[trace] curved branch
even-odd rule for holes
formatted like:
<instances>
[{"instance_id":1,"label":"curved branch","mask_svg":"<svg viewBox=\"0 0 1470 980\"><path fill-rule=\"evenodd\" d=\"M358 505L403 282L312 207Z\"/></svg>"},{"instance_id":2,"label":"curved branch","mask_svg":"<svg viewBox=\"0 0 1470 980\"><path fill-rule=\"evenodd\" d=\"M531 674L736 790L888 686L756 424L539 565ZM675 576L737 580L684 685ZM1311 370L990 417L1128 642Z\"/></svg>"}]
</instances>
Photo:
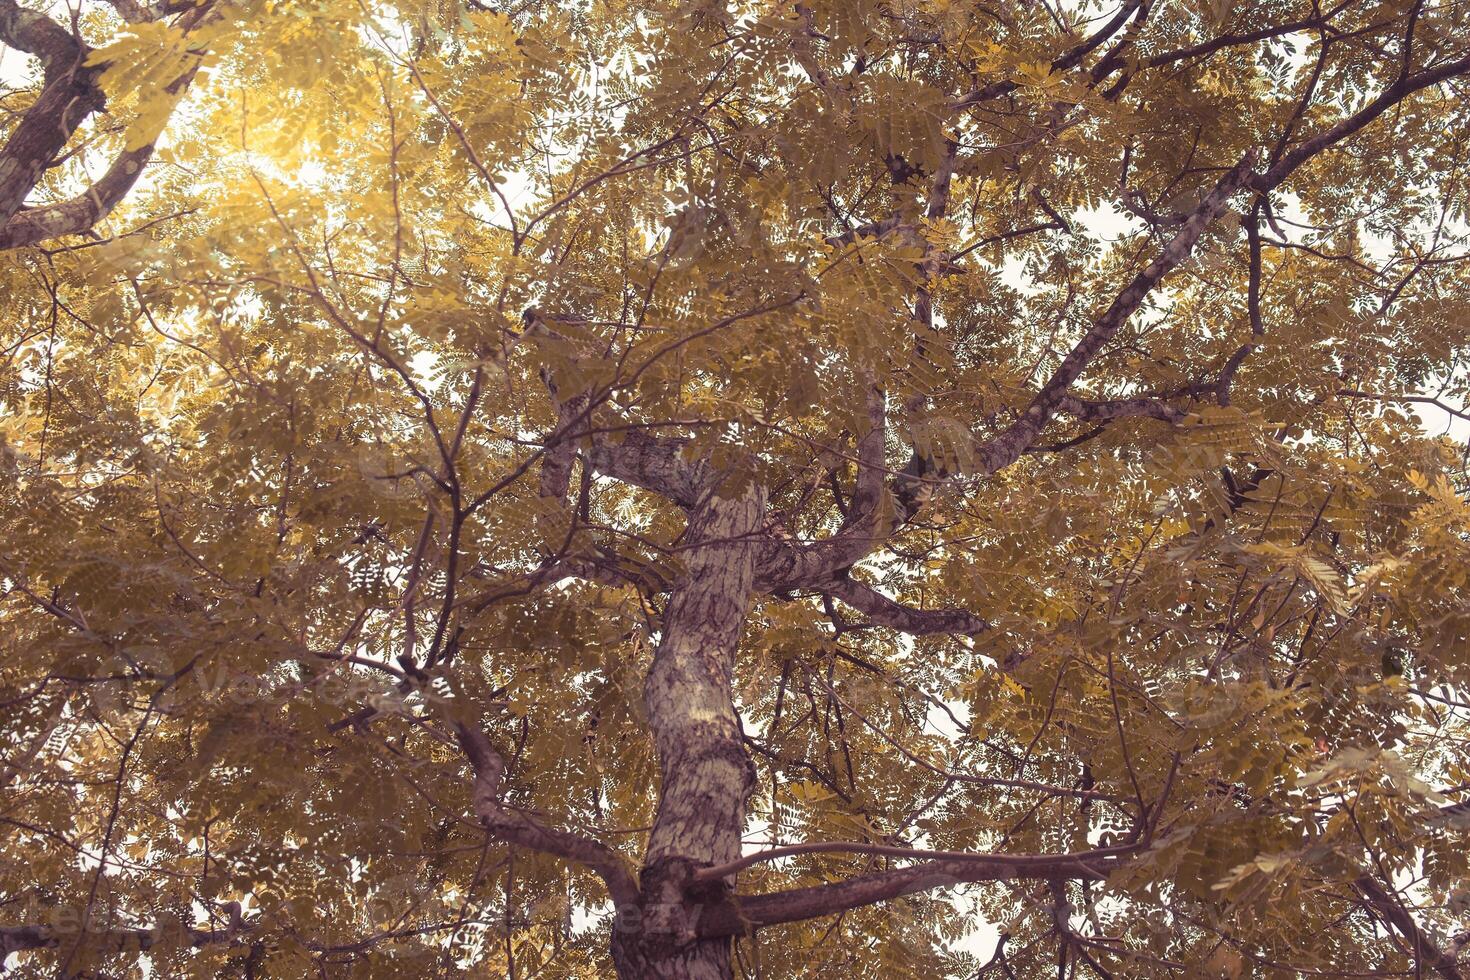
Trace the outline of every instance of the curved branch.
<instances>
[{"instance_id":1,"label":"curved branch","mask_svg":"<svg viewBox=\"0 0 1470 980\"><path fill-rule=\"evenodd\" d=\"M1377 916L1389 923L1403 936L1417 960L1430 966L1446 980L1462 980L1464 975L1458 965L1455 957L1441 949L1421 928L1400 902L1372 876L1365 874L1358 877L1353 884Z\"/></svg>"},{"instance_id":2,"label":"curved branch","mask_svg":"<svg viewBox=\"0 0 1470 980\"><path fill-rule=\"evenodd\" d=\"M84 64L92 49L48 17L20 7L14 0L0 0L0 41L38 57L43 63L45 83L38 100L28 109L0 152L0 250L20 248L53 238L85 232L107 217L131 190L154 152L154 142L121 151L101 178L71 199L31 209L23 203L84 121L105 106L105 98L97 83L105 66ZM192 82L200 65L197 61L163 90L168 97L177 98ZM209 17L210 1L192 8L185 19L185 31Z\"/></svg>"},{"instance_id":3,"label":"curved branch","mask_svg":"<svg viewBox=\"0 0 1470 980\"><path fill-rule=\"evenodd\" d=\"M133 187L153 153L155 146L151 143L140 148L121 153L102 177L84 191L71 199L42 207L20 209L0 227L0 250L16 249L51 239L87 231L107 217Z\"/></svg>"},{"instance_id":4,"label":"curved branch","mask_svg":"<svg viewBox=\"0 0 1470 980\"><path fill-rule=\"evenodd\" d=\"M1054 73L1076 67L1086 56L1118 33L1142 5L1142 0L1127 0L1111 20L1092 35L1062 54L1050 63L1050 71ZM1020 87L1016 82L1007 79L998 81L970 93L949 107L953 111L962 111L1006 95Z\"/></svg>"},{"instance_id":5,"label":"curved branch","mask_svg":"<svg viewBox=\"0 0 1470 980\"><path fill-rule=\"evenodd\" d=\"M819 591L838 599L865 615L871 624L891 628L914 635L954 634L959 635L975 635L992 629L990 622L963 609L919 609L901 604L869 586L848 577L843 577L818 586Z\"/></svg>"},{"instance_id":6,"label":"curved branch","mask_svg":"<svg viewBox=\"0 0 1470 980\"><path fill-rule=\"evenodd\" d=\"M885 395L880 389L871 386L867 392L868 430L858 442L856 458L857 472L852 496L843 526L828 538L809 543L797 543L770 536L763 541L757 572L757 587L764 591L779 592L808 587L839 574L868 555L892 533L894 510L884 481L888 474L885 453L887 432Z\"/></svg>"},{"instance_id":7,"label":"curved branch","mask_svg":"<svg viewBox=\"0 0 1470 980\"><path fill-rule=\"evenodd\" d=\"M86 48L78 38L59 24L42 13L21 7L15 0L0 0L0 43L34 56L40 60L49 79L86 55Z\"/></svg>"},{"instance_id":8,"label":"curved branch","mask_svg":"<svg viewBox=\"0 0 1470 980\"><path fill-rule=\"evenodd\" d=\"M0 223L7 223L15 216L43 174L85 119L104 105L103 94L96 84L101 69L82 64L90 49L59 24L40 13L20 7L14 0L0 0L0 42L35 56L42 63L44 83L38 98L24 113L0 152Z\"/></svg>"},{"instance_id":9,"label":"curved branch","mask_svg":"<svg viewBox=\"0 0 1470 980\"><path fill-rule=\"evenodd\" d=\"M1134 848L1097 850L1070 855L964 855L956 859L936 860L902 868L855 877L841 882L751 896L734 896L725 904L707 907L697 926L700 936L742 935L755 928L830 915L912 894L972 882L1028 879L1101 881L1127 862Z\"/></svg>"},{"instance_id":10,"label":"curved branch","mask_svg":"<svg viewBox=\"0 0 1470 980\"><path fill-rule=\"evenodd\" d=\"M687 510L697 506L707 480L707 468L699 462L686 459L682 452L689 441L681 438L653 436L639 429L628 429L616 443L606 432L591 436L591 446L585 457L592 470L617 480L664 496ZM566 433L565 438L574 438L576 433Z\"/></svg>"},{"instance_id":11,"label":"curved branch","mask_svg":"<svg viewBox=\"0 0 1470 980\"><path fill-rule=\"evenodd\" d=\"M480 728L464 722L454 722L455 734L475 773L474 797L477 814L489 833L497 839L586 865L596 871L603 880L615 905L637 904L639 892L637 882L621 857L606 845L570 832L547 828L526 815L506 809L500 802L499 789L505 766L503 759Z\"/></svg>"},{"instance_id":12,"label":"curved branch","mask_svg":"<svg viewBox=\"0 0 1470 980\"><path fill-rule=\"evenodd\" d=\"M1353 389L1342 389L1337 392L1338 397L1370 400L1390 403L1423 404L1430 405L1452 416L1470 422L1470 411L1459 409L1434 396L1424 395L1391 395L1369 392Z\"/></svg>"}]
</instances>

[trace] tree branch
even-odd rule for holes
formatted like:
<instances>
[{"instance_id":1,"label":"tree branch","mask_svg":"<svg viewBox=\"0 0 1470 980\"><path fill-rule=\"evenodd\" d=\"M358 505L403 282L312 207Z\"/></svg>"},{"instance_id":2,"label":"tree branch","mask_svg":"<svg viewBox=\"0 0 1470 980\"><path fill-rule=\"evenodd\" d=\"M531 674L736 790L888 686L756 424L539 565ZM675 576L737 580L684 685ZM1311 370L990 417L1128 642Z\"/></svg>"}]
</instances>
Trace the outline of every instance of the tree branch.
<instances>
[{"instance_id":1,"label":"tree branch","mask_svg":"<svg viewBox=\"0 0 1470 980\"><path fill-rule=\"evenodd\" d=\"M1298 167L1320 153L1358 132L1409 96L1423 89L1470 71L1470 55L1418 73L1403 72L1396 81L1361 109L1324 131L1304 141L1288 152L1263 175L1251 181L1251 187L1261 191L1267 191L1279 185Z\"/></svg>"},{"instance_id":2,"label":"tree branch","mask_svg":"<svg viewBox=\"0 0 1470 980\"><path fill-rule=\"evenodd\" d=\"M547 828L526 815L506 809L500 801L499 789L505 766L504 761L483 731L470 723L455 721L455 734L475 773L474 799L477 813L488 832L497 839L586 865L596 871L603 880L615 905L637 904L639 892L637 882L621 857L605 845L573 833Z\"/></svg>"},{"instance_id":3,"label":"tree branch","mask_svg":"<svg viewBox=\"0 0 1470 980\"><path fill-rule=\"evenodd\" d=\"M1127 0L1111 20L1089 37L1050 62L1050 70L1054 72L1065 71L1078 65L1086 56L1115 35L1142 4L1142 0ZM1018 83L1007 79L995 82L972 92L949 107L954 111L961 111L1006 95L1018 88Z\"/></svg>"},{"instance_id":4,"label":"tree branch","mask_svg":"<svg viewBox=\"0 0 1470 980\"><path fill-rule=\"evenodd\" d=\"M1129 848L1099 850L1070 855L965 855L857 877L842 882L751 896L733 896L727 904L708 907L698 925L701 936L744 934L755 928L825 916L912 894L971 882L1056 879L1101 881L1129 860Z\"/></svg>"},{"instance_id":5,"label":"tree branch","mask_svg":"<svg viewBox=\"0 0 1470 980\"><path fill-rule=\"evenodd\" d=\"M69 31L44 14L22 7L14 0L0 0L0 43L37 57L41 61L47 79L56 77L84 57L88 49Z\"/></svg>"},{"instance_id":6,"label":"tree branch","mask_svg":"<svg viewBox=\"0 0 1470 980\"><path fill-rule=\"evenodd\" d=\"M883 392L874 386L867 389L868 430L858 442L856 458L857 470L852 496L846 508L846 519L840 529L828 538L809 543L796 543L769 536L764 540L757 571L757 587L763 591L776 592L808 587L827 580L864 558L892 533L894 513L884 482L890 472L886 466L886 400Z\"/></svg>"},{"instance_id":7,"label":"tree branch","mask_svg":"<svg viewBox=\"0 0 1470 980\"><path fill-rule=\"evenodd\" d=\"M1376 914L1399 931L1413 951L1417 961L1426 963L1447 980L1461 980L1464 976L1454 957L1439 948L1437 944L1427 936L1400 902L1370 875L1365 874L1358 877L1353 884Z\"/></svg>"},{"instance_id":8,"label":"tree branch","mask_svg":"<svg viewBox=\"0 0 1470 980\"><path fill-rule=\"evenodd\" d=\"M747 855L726 864L700 869L693 874L694 882L713 881L736 874L753 865L792 856L814 853L848 853L979 865L1009 869L1014 873L1023 874L1030 869L1039 867L1049 870L1055 867L1059 857L1050 855L1011 855L924 849L846 841L804 842L777 847ZM1090 857L1113 857L1136 850L1132 846L1088 852ZM1072 859L1070 855L1060 859Z\"/></svg>"},{"instance_id":9,"label":"tree branch","mask_svg":"<svg viewBox=\"0 0 1470 980\"><path fill-rule=\"evenodd\" d=\"M154 143L121 151L102 177L73 198L41 207L27 208L23 203L84 121L106 104L97 83L104 66L83 64L92 49L44 15L22 8L13 0L0 0L0 41L38 57L43 63L45 83L37 101L28 109L0 152L0 251L29 246L45 240L86 231L104 219L131 190L154 152ZM166 95L176 97L192 83L199 61L165 88ZM186 19L186 30L208 16L211 2L192 7Z\"/></svg>"},{"instance_id":10,"label":"tree branch","mask_svg":"<svg viewBox=\"0 0 1470 980\"><path fill-rule=\"evenodd\" d=\"M1338 397L1369 400L1392 403L1423 404L1430 405L1452 416L1470 422L1470 411L1459 409L1434 396L1424 395L1391 395L1369 392L1353 389L1342 389L1337 392Z\"/></svg>"},{"instance_id":11,"label":"tree branch","mask_svg":"<svg viewBox=\"0 0 1470 980\"><path fill-rule=\"evenodd\" d=\"M1201 236L1224 209L1229 199L1246 185L1252 176L1251 167L1255 155L1254 151L1246 154L1209 192L1158 256L1129 283L1068 355L1017 421L1004 431L977 448L983 473L993 473L1009 465L1021 456L1045 427L1066 397L1067 390L1164 277L1189 257Z\"/></svg>"},{"instance_id":12,"label":"tree branch","mask_svg":"<svg viewBox=\"0 0 1470 980\"><path fill-rule=\"evenodd\" d=\"M707 469L701 462L685 459L683 453L687 439L655 436L634 427L619 434L621 438L616 442L611 434L601 433L589 437L592 444L586 455L587 462L596 472L664 496L686 510L696 507L708 478Z\"/></svg>"},{"instance_id":13,"label":"tree branch","mask_svg":"<svg viewBox=\"0 0 1470 980\"><path fill-rule=\"evenodd\" d=\"M818 590L840 600L865 615L873 625L884 626L915 635L953 634L962 635L975 635L989 630L993 627L985 620L963 609L919 609L896 602L869 586L848 577L842 577L819 586Z\"/></svg>"},{"instance_id":14,"label":"tree branch","mask_svg":"<svg viewBox=\"0 0 1470 980\"><path fill-rule=\"evenodd\" d=\"M22 208L0 227L0 250L8 250L36 244L43 241L87 231L107 217L133 187L153 153L155 147L151 143L143 147L121 153L101 178L80 194L65 201L34 208Z\"/></svg>"},{"instance_id":15,"label":"tree branch","mask_svg":"<svg viewBox=\"0 0 1470 980\"><path fill-rule=\"evenodd\" d=\"M37 57L43 66L44 85L36 100L24 113L0 152L0 226L9 222L21 208L28 195L82 122L105 103L102 93L96 84L101 69L82 65L90 49L59 24L44 15L22 7L13 0L0 0L0 42Z\"/></svg>"},{"instance_id":16,"label":"tree branch","mask_svg":"<svg viewBox=\"0 0 1470 980\"><path fill-rule=\"evenodd\" d=\"M1161 398L1145 396L1132 398L1094 401L1082 399L1071 395L1063 395L1057 402L1057 409L1084 421L1108 421L1128 417L1148 417L1175 424L1182 422L1189 415L1185 411L1169 404Z\"/></svg>"},{"instance_id":17,"label":"tree branch","mask_svg":"<svg viewBox=\"0 0 1470 980\"><path fill-rule=\"evenodd\" d=\"M178 926L174 935L162 924L149 929L127 928L88 932L87 940L91 946L115 953L145 952L162 942L175 938L195 948L215 943L232 941L249 928L241 921L241 908L239 902L230 902L225 906L230 922L225 929L202 929ZM15 926L0 926L0 964L12 953L27 950L58 948L67 937L65 930L42 924L27 924Z\"/></svg>"}]
</instances>

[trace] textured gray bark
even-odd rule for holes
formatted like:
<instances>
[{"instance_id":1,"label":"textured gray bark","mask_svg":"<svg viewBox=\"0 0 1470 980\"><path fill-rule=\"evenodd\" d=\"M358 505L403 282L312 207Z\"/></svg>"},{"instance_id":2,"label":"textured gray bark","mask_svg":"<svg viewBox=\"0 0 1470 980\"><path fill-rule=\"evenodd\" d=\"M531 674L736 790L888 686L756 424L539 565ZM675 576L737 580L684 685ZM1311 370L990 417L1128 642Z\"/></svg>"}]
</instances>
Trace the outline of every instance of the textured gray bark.
<instances>
[{"instance_id":1,"label":"textured gray bark","mask_svg":"<svg viewBox=\"0 0 1470 980\"><path fill-rule=\"evenodd\" d=\"M27 108L0 148L0 251L21 248L66 235L84 233L107 217L133 187L155 150L152 143L119 152L104 174L72 198L34 207L25 204L50 167L54 167L81 126L106 103L98 83L105 66L86 63L93 50L69 29L42 13L21 6L14 0L0 0L0 44L33 55L42 63L44 84L35 102ZM194 6L178 20L178 25L190 30L210 15L211 0ZM182 92L192 81L198 67L197 61L165 89L171 96ZM147 9L137 4L123 4L125 14L132 21L152 19Z\"/></svg>"},{"instance_id":2,"label":"textured gray bark","mask_svg":"<svg viewBox=\"0 0 1470 980\"><path fill-rule=\"evenodd\" d=\"M35 56L42 63L44 83L38 98L23 114L0 151L0 228L17 213L45 170L66 145L76 128L103 104L103 96L96 84L101 69L82 65L88 49L67 30L44 15L18 6L13 0L0 0L0 42Z\"/></svg>"},{"instance_id":3,"label":"textured gray bark","mask_svg":"<svg viewBox=\"0 0 1470 980\"><path fill-rule=\"evenodd\" d=\"M729 862L740 855L746 803L755 777L731 698L731 677L754 582L757 537L764 511L764 493L754 485L728 497L714 496L701 503L691 515L685 571L673 589L643 696L657 751L662 779L659 803L642 874L639 908L620 910L614 934L613 955L621 978L730 978L730 938L698 938L698 919L708 906L719 907L723 882L690 888L694 869Z\"/></svg>"}]
</instances>

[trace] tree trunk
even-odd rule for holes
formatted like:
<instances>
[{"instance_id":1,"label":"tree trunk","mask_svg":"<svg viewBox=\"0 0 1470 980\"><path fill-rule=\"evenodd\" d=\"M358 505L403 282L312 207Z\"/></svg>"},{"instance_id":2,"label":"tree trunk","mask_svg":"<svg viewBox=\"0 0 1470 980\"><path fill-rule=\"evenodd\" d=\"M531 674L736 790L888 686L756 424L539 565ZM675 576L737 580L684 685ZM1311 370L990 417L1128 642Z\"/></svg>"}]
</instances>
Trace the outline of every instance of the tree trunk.
<instances>
[{"instance_id":1,"label":"tree trunk","mask_svg":"<svg viewBox=\"0 0 1470 980\"><path fill-rule=\"evenodd\" d=\"M718 883L690 889L690 878L695 869L733 860L740 856L747 798L754 784L754 770L746 751L731 694L731 677L753 585L756 542L765 504L763 492L755 485L727 498L716 496L701 504L690 518L686 571L672 591L643 696L657 751L661 774L661 794L641 877L641 899L638 909L619 909L611 949L619 977L722 980L731 976L730 939L697 939L697 923L704 908L723 903L725 887Z\"/></svg>"}]
</instances>

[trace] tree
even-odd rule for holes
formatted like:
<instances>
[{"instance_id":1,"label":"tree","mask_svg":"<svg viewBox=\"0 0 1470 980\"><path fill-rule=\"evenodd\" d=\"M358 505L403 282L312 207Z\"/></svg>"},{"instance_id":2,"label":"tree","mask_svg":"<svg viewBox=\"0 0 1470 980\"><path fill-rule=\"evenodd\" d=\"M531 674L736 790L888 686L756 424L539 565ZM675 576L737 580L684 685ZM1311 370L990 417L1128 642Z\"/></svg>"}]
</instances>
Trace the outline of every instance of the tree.
<instances>
[{"instance_id":1,"label":"tree","mask_svg":"<svg viewBox=\"0 0 1470 980\"><path fill-rule=\"evenodd\" d=\"M890 2L521 4L228 0L31 7L5 0L0 41L38 60L36 82L6 94L1 559L0 955L21 976L303 976L1463 976L1470 685L1470 518L1465 446L1425 425L1465 421L1470 3L1400 0Z\"/></svg>"}]
</instances>

